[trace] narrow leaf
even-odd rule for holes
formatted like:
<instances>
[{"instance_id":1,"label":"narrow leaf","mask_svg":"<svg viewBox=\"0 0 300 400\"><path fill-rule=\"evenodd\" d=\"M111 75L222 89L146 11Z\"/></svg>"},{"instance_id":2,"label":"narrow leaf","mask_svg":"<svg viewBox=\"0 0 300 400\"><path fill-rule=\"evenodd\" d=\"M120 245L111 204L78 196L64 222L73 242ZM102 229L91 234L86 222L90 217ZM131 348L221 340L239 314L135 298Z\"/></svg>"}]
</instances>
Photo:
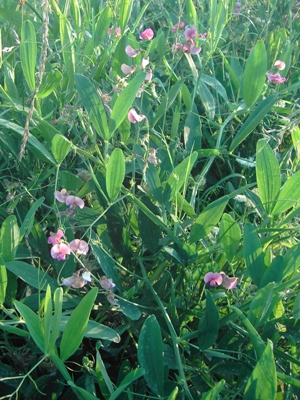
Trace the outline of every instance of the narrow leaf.
<instances>
[{"instance_id":1,"label":"narrow leaf","mask_svg":"<svg viewBox=\"0 0 300 400\"><path fill-rule=\"evenodd\" d=\"M228 261L231 262L236 255L240 242L241 237L241 233L240 228L237 222L228 214L223 214L218 235L221 246Z\"/></svg>"},{"instance_id":2,"label":"narrow leaf","mask_svg":"<svg viewBox=\"0 0 300 400\"><path fill-rule=\"evenodd\" d=\"M200 350L204 350L208 348L213 345L216 341L218 336L219 326L219 316L217 308L214 303L213 299L209 291L206 289L206 303L205 314L199 323L198 328L198 345Z\"/></svg>"},{"instance_id":3,"label":"narrow leaf","mask_svg":"<svg viewBox=\"0 0 300 400\"><path fill-rule=\"evenodd\" d=\"M261 94L265 84L267 68L267 56L265 46L263 41L259 40L256 44L249 57L246 62L246 64L243 79L243 92L245 103L249 109L256 101Z\"/></svg>"},{"instance_id":4,"label":"narrow leaf","mask_svg":"<svg viewBox=\"0 0 300 400\"><path fill-rule=\"evenodd\" d=\"M43 203L45 199L44 197L41 197L32 204L29 211L28 212L25 217L20 228L20 240L23 238L26 233L29 234L32 228L33 227L35 214L37 210Z\"/></svg>"},{"instance_id":5,"label":"narrow leaf","mask_svg":"<svg viewBox=\"0 0 300 400\"><path fill-rule=\"evenodd\" d=\"M257 328L263 325L271 314L276 305L278 301L279 294L274 294L273 291L275 284L274 282L270 282L267 286L265 286L257 291L257 292L251 301L251 303L248 315L249 320L255 328Z\"/></svg>"},{"instance_id":6,"label":"narrow leaf","mask_svg":"<svg viewBox=\"0 0 300 400\"><path fill-rule=\"evenodd\" d=\"M190 243L193 243L205 237L218 223L228 202L229 198L228 196L224 196L205 207L194 223L191 229L191 232L189 240Z\"/></svg>"},{"instance_id":7,"label":"narrow leaf","mask_svg":"<svg viewBox=\"0 0 300 400\"><path fill-rule=\"evenodd\" d=\"M147 383L151 389L155 394L163 397L164 393L163 377L164 375L164 367L163 346L160 327L155 316L151 314L145 321L140 333L138 344L138 359L141 366L145 371L145 375L144 376Z\"/></svg>"},{"instance_id":8,"label":"narrow leaf","mask_svg":"<svg viewBox=\"0 0 300 400\"><path fill-rule=\"evenodd\" d=\"M124 155L121 149L115 148L112 153L107 164L106 179L106 187L108 195L110 200L113 201L117 198L120 193L121 188L125 177L125 164Z\"/></svg>"},{"instance_id":9,"label":"narrow leaf","mask_svg":"<svg viewBox=\"0 0 300 400\"><path fill-rule=\"evenodd\" d=\"M272 343L268 340L267 346L262 354L255 367L246 385L243 400L267 400L273 400L277 399L277 379L275 363L272 347Z\"/></svg>"},{"instance_id":10,"label":"narrow leaf","mask_svg":"<svg viewBox=\"0 0 300 400\"><path fill-rule=\"evenodd\" d=\"M300 171L297 171L296 173L289 177L287 181L283 186L280 191L275 205L272 211L272 215L278 215L299 204L300 200Z\"/></svg>"},{"instance_id":11,"label":"narrow leaf","mask_svg":"<svg viewBox=\"0 0 300 400\"><path fill-rule=\"evenodd\" d=\"M21 60L21 64L25 79L31 91L33 92L35 88L35 71L37 52L37 45L36 38L35 29L31 21L27 20L22 25L21 33L20 56Z\"/></svg>"},{"instance_id":12,"label":"narrow leaf","mask_svg":"<svg viewBox=\"0 0 300 400\"><path fill-rule=\"evenodd\" d=\"M20 233L16 217L15 215L9 215L4 221L1 228L2 255L5 261L14 261L17 249L20 239Z\"/></svg>"},{"instance_id":13,"label":"narrow leaf","mask_svg":"<svg viewBox=\"0 0 300 400\"><path fill-rule=\"evenodd\" d=\"M262 139L257 142L256 151L257 154L256 159L256 170L257 184L260 198L265 209L269 216L276 205L276 200L280 189L281 183L280 171L278 163L273 151L266 141Z\"/></svg>"},{"instance_id":14,"label":"narrow leaf","mask_svg":"<svg viewBox=\"0 0 300 400\"><path fill-rule=\"evenodd\" d=\"M66 326L62 336L60 347L60 357L63 362L67 360L77 350L80 345L83 338L88 322L90 313L99 290L95 287L86 294L72 313Z\"/></svg>"},{"instance_id":15,"label":"narrow leaf","mask_svg":"<svg viewBox=\"0 0 300 400\"><path fill-rule=\"evenodd\" d=\"M68 139L63 136L59 134L58 134L53 137L52 141L52 145L51 147L53 155L59 165L60 165L69 152L72 146L72 144Z\"/></svg>"},{"instance_id":16,"label":"narrow leaf","mask_svg":"<svg viewBox=\"0 0 300 400\"><path fill-rule=\"evenodd\" d=\"M130 108L131 108L134 101L137 93L139 89L144 81L146 76L146 72L141 72L136 76L135 76L123 90L117 99L113 107L113 108L109 123L109 128L111 136L121 124L127 115Z\"/></svg>"},{"instance_id":17,"label":"narrow leaf","mask_svg":"<svg viewBox=\"0 0 300 400\"><path fill-rule=\"evenodd\" d=\"M264 256L260 241L258 237L252 224L247 222L245 225L244 234L244 256L247 269L249 274L255 285L261 288L261 282L266 269L264 262Z\"/></svg>"}]
</instances>

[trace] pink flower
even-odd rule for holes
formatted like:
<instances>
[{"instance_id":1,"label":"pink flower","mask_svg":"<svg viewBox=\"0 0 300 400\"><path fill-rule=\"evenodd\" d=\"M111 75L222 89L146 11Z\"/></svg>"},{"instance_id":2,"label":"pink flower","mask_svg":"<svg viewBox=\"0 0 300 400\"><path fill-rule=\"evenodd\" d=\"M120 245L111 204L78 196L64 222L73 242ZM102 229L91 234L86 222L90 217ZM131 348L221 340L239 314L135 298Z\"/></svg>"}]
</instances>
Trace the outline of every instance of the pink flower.
<instances>
[{"instance_id":1,"label":"pink flower","mask_svg":"<svg viewBox=\"0 0 300 400\"><path fill-rule=\"evenodd\" d=\"M146 116L137 114L136 110L133 108L129 110L128 114L128 118L130 122L135 124L137 122L141 122L145 117Z\"/></svg>"},{"instance_id":2,"label":"pink flower","mask_svg":"<svg viewBox=\"0 0 300 400\"><path fill-rule=\"evenodd\" d=\"M201 46L198 47L192 46L190 48L190 54L194 54L192 55L199 54L201 52L202 48Z\"/></svg>"},{"instance_id":3,"label":"pink flower","mask_svg":"<svg viewBox=\"0 0 300 400\"><path fill-rule=\"evenodd\" d=\"M286 81L286 78L284 77L280 77L282 76L278 73L274 74L268 74L267 77L269 81L276 83L282 83Z\"/></svg>"},{"instance_id":4,"label":"pink flower","mask_svg":"<svg viewBox=\"0 0 300 400\"><path fill-rule=\"evenodd\" d=\"M284 70L286 66L285 62L280 60L276 60L274 64L275 68L276 66L278 70Z\"/></svg>"},{"instance_id":5,"label":"pink flower","mask_svg":"<svg viewBox=\"0 0 300 400\"><path fill-rule=\"evenodd\" d=\"M214 287L218 285L221 285L223 280L222 277L223 276L219 273L208 272L204 277L205 284L206 283L210 283L210 286Z\"/></svg>"},{"instance_id":6,"label":"pink flower","mask_svg":"<svg viewBox=\"0 0 300 400\"><path fill-rule=\"evenodd\" d=\"M200 39L205 40L207 35L207 32L203 33L204 34L200 33L199 32L198 36Z\"/></svg>"},{"instance_id":7,"label":"pink flower","mask_svg":"<svg viewBox=\"0 0 300 400\"><path fill-rule=\"evenodd\" d=\"M91 278L90 273L88 270L84 269L81 269L77 271L71 276L62 280L62 284L65 286L70 286L74 288L80 288L82 287L89 282L91 282ZM80 272L83 271L84 271L81 276L80 277Z\"/></svg>"},{"instance_id":8,"label":"pink flower","mask_svg":"<svg viewBox=\"0 0 300 400\"><path fill-rule=\"evenodd\" d=\"M56 200L58 200L60 202L65 203L66 199L68 196L69 195L66 189L62 189L61 191L55 191L55 196Z\"/></svg>"},{"instance_id":9,"label":"pink flower","mask_svg":"<svg viewBox=\"0 0 300 400\"><path fill-rule=\"evenodd\" d=\"M121 35L121 31L120 28L117 27L114 32L115 37L116 36L120 36ZM108 34L110 37L114 28L113 25L112 27L108 29Z\"/></svg>"},{"instance_id":10,"label":"pink flower","mask_svg":"<svg viewBox=\"0 0 300 400\"><path fill-rule=\"evenodd\" d=\"M84 208L84 202L81 198L71 195L69 196L67 196L66 199L65 203L70 206L69 208L73 210L78 206L80 209Z\"/></svg>"},{"instance_id":11,"label":"pink flower","mask_svg":"<svg viewBox=\"0 0 300 400\"><path fill-rule=\"evenodd\" d=\"M85 255L87 254L89 250L89 246L88 245L84 240L76 239L74 240L72 240L69 245L70 249L77 255L83 254Z\"/></svg>"},{"instance_id":12,"label":"pink flower","mask_svg":"<svg viewBox=\"0 0 300 400\"><path fill-rule=\"evenodd\" d=\"M145 81L150 82L152 79L153 74L151 69L148 69L145 79Z\"/></svg>"},{"instance_id":13,"label":"pink flower","mask_svg":"<svg viewBox=\"0 0 300 400\"><path fill-rule=\"evenodd\" d=\"M193 40L196 36L196 28L190 28L188 27L186 28L184 33L187 41Z\"/></svg>"},{"instance_id":14,"label":"pink flower","mask_svg":"<svg viewBox=\"0 0 300 400\"><path fill-rule=\"evenodd\" d=\"M125 51L128 56L132 58L134 58L139 54L141 50L140 49L134 50L129 44L127 47L126 45Z\"/></svg>"},{"instance_id":15,"label":"pink flower","mask_svg":"<svg viewBox=\"0 0 300 400\"><path fill-rule=\"evenodd\" d=\"M150 28L148 28L140 34L140 39L145 40L150 40L154 37L154 33L152 29Z\"/></svg>"},{"instance_id":16,"label":"pink flower","mask_svg":"<svg viewBox=\"0 0 300 400\"><path fill-rule=\"evenodd\" d=\"M234 289L236 287L238 280L238 278L237 277L233 277L231 278L228 276L222 271L220 274L221 275L223 279L222 286L229 290Z\"/></svg>"},{"instance_id":17,"label":"pink flower","mask_svg":"<svg viewBox=\"0 0 300 400\"><path fill-rule=\"evenodd\" d=\"M136 67L134 66L129 66L123 63L121 66L121 71L126 75L130 75L135 71Z\"/></svg>"},{"instance_id":18,"label":"pink flower","mask_svg":"<svg viewBox=\"0 0 300 400\"><path fill-rule=\"evenodd\" d=\"M69 255L71 252L69 246L63 243L56 243L58 244L54 244L50 252L51 256L53 259L57 259L59 261L64 260L66 259L66 255Z\"/></svg>"},{"instance_id":19,"label":"pink flower","mask_svg":"<svg viewBox=\"0 0 300 400\"><path fill-rule=\"evenodd\" d=\"M174 25L171 29L171 31L174 33L175 32L179 29L184 27L185 25L185 23L181 21L181 22L178 23Z\"/></svg>"},{"instance_id":20,"label":"pink flower","mask_svg":"<svg viewBox=\"0 0 300 400\"><path fill-rule=\"evenodd\" d=\"M51 244L58 244L60 243L60 239L64 236L64 232L62 230L58 230L56 234L52 232L50 232L50 237L48 237L48 243Z\"/></svg>"},{"instance_id":21,"label":"pink flower","mask_svg":"<svg viewBox=\"0 0 300 400\"><path fill-rule=\"evenodd\" d=\"M146 57L142 59L142 65L141 65L143 69L146 68L146 67L149 63L149 57Z\"/></svg>"},{"instance_id":22,"label":"pink flower","mask_svg":"<svg viewBox=\"0 0 300 400\"><path fill-rule=\"evenodd\" d=\"M111 292L109 292L108 296L107 294L107 299L108 301L112 306L117 305L118 300L115 298L113 293Z\"/></svg>"},{"instance_id":23,"label":"pink flower","mask_svg":"<svg viewBox=\"0 0 300 400\"><path fill-rule=\"evenodd\" d=\"M100 284L101 286L104 290L110 290L115 287L115 285L112 280L111 278L107 278L104 276L102 277L101 278Z\"/></svg>"},{"instance_id":24,"label":"pink flower","mask_svg":"<svg viewBox=\"0 0 300 400\"><path fill-rule=\"evenodd\" d=\"M180 43L176 43L172 45L172 52L174 53L179 50L183 50L183 45Z\"/></svg>"}]
</instances>

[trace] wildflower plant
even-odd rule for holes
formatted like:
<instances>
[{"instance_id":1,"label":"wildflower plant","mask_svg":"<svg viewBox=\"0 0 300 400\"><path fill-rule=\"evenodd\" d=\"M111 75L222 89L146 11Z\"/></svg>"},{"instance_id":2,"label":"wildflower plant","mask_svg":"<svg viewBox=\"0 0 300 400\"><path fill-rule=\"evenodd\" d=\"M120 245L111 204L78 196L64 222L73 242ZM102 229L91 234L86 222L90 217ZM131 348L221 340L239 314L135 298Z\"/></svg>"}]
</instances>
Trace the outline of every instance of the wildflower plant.
<instances>
[{"instance_id":1,"label":"wildflower plant","mask_svg":"<svg viewBox=\"0 0 300 400\"><path fill-rule=\"evenodd\" d=\"M170 399L259 399L296 398L299 394L299 223L300 180L299 167L299 87L298 42L299 22L296 3L219 0L172 2L122 0L117 2L31 0L15 2L0 0L1 33L0 122L1 201L0 210L0 334L3 345L0 351L0 398L44 398L113 399L117 398Z\"/></svg>"}]
</instances>

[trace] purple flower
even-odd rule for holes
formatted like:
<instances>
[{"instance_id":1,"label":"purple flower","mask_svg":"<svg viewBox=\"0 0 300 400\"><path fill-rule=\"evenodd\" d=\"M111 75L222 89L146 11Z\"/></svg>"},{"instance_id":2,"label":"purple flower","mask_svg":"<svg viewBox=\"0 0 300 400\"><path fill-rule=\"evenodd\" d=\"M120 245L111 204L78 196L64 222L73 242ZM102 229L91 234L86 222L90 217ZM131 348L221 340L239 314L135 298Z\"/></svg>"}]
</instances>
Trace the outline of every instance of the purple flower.
<instances>
[{"instance_id":1,"label":"purple flower","mask_svg":"<svg viewBox=\"0 0 300 400\"><path fill-rule=\"evenodd\" d=\"M285 82L286 80L286 78L285 77L281 77L280 73L275 73L277 74L268 74L267 77L269 81L276 83L276 84Z\"/></svg>"},{"instance_id":2,"label":"purple flower","mask_svg":"<svg viewBox=\"0 0 300 400\"><path fill-rule=\"evenodd\" d=\"M102 276L100 282L100 286L105 290L110 290L115 287L115 285L112 280L111 278L106 278L108 277Z\"/></svg>"},{"instance_id":3,"label":"purple flower","mask_svg":"<svg viewBox=\"0 0 300 400\"><path fill-rule=\"evenodd\" d=\"M126 75L130 75L135 71L136 67L134 66L129 66L124 63L121 66L121 71Z\"/></svg>"},{"instance_id":4,"label":"purple flower","mask_svg":"<svg viewBox=\"0 0 300 400\"><path fill-rule=\"evenodd\" d=\"M141 122L145 117L146 116L137 114L136 110L133 108L129 110L128 114L128 118L130 122L135 124L137 122Z\"/></svg>"},{"instance_id":5,"label":"purple flower","mask_svg":"<svg viewBox=\"0 0 300 400\"><path fill-rule=\"evenodd\" d=\"M154 33L152 29L150 28L148 28L140 34L140 39L145 40L150 40L154 37Z\"/></svg>"},{"instance_id":6,"label":"purple flower","mask_svg":"<svg viewBox=\"0 0 300 400\"><path fill-rule=\"evenodd\" d=\"M72 241L71 241L69 245L70 249L77 255L81 255L82 254L86 255L87 254L89 250L89 246L88 245L84 240L76 239Z\"/></svg>"},{"instance_id":7,"label":"purple flower","mask_svg":"<svg viewBox=\"0 0 300 400\"><path fill-rule=\"evenodd\" d=\"M139 54L141 50L139 49L135 50L129 45L125 47L125 51L128 56L132 58L134 58Z\"/></svg>"},{"instance_id":8,"label":"purple flower","mask_svg":"<svg viewBox=\"0 0 300 400\"><path fill-rule=\"evenodd\" d=\"M107 299L108 301L112 306L117 305L118 300L115 298L113 293L111 292L109 292L107 296Z\"/></svg>"},{"instance_id":9,"label":"purple flower","mask_svg":"<svg viewBox=\"0 0 300 400\"><path fill-rule=\"evenodd\" d=\"M71 195L69 196L67 196L65 203L70 206L69 208L73 210L78 206L80 209L84 208L84 202L81 198Z\"/></svg>"},{"instance_id":10,"label":"purple flower","mask_svg":"<svg viewBox=\"0 0 300 400\"><path fill-rule=\"evenodd\" d=\"M62 203L65 203L66 199L68 196L69 195L66 189L62 189L61 191L55 191L55 196L56 200L57 200Z\"/></svg>"},{"instance_id":11,"label":"purple flower","mask_svg":"<svg viewBox=\"0 0 300 400\"><path fill-rule=\"evenodd\" d=\"M220 274L221 275L223 279L222 286L229 290L234 289L236 286L238 282L238 278L236 277L231 277L231 278L228 276L222 271Z\"/></svg>"},{"instance_id":12,"label":"purple flower","mask_svg":"<svg viewBox=\"0 0 300 400\"><path fill-rule=\"evenodd\" d=\"M58 244L60 243L60 239L64 236L64 232L63 231L59 229L57 232L57 233L50 232L50 237L48 237L48 243L51 244Z\"/></svg>"},{"instance_id":13,"label":"purple flower","mask_svg":"<svg viewBox=\"0 0 300 400\"><path fill-rule=\"evenodd\" d=\"M181 22L178 23L174 25L171 29L171 31L174 33L175 32L179 29L184 27L185 25L185 23L181 21Z\"/></svg>"},{"instance_id":14,"label":"purple flower","mask_svg":"<svg viewBox=\"0 0 300 400\"><path fill-rule=\"evenodd\" d=\"M285 62L280 60L276 60L274 64L275 67L279 70L284 70L286 66Z\"/></svg>"},{"instance_id":15,"label":"purple flower","mask_svg":"<svg viewBox=\"0 0 300 400\"><path fill-rule=\"evenodd\" d=\"M193 40L196 36L196 28L190 28L188 27L186 28L184 33L187 41Z\"/></svg>"},{"instance_id":16,"label":"purple flower","mask_svg":"<svg viewBox=\"0 0 300 400\"><path fill-rule=\"evenodd\" d=\"M56 243L58 244L54 244L50 252L51 256L53 259L57 259L59 261L64 260L66 259L66 255L68 255L72 252L71 251L68 245L63 243Z\"/></svg>"},{"instance_id":17,"label":"purple flower","mask_svg":"<svg viewBox=\"0 0 300 400\"><path fill-rule=\"evenodd\" d=\"M218 285L221 285L223 280L222 277L223 276L219 273L208 272L204 277L205 284L206 283L210 283L210 286L214 287Z\"/></svg>"},{"instance_id":18,"label":"purple flower","mask_svg":"<svg viewBox=\"0 0 300 400\"><path fill-rule=\"evenodd\" d=\"M70 286L74 288L80 288L87 284L89 282L91 282L91 278L90 273L88 270L84 269L81 269L77 271L71 276L62 280L62 284L65 286ZM83 271L83 272L80 276L81 271Z\"/></svg>"}]
</instances>

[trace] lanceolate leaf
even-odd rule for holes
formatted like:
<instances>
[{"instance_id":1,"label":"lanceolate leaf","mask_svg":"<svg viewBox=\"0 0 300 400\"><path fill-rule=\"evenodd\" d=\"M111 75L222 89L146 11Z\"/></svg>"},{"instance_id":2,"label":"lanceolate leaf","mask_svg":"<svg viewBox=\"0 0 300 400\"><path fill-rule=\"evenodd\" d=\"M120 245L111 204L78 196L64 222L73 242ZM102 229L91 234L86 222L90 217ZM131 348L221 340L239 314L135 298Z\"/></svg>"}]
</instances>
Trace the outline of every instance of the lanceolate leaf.
<instances>
[{"instance_id":1,"label":"lanceolate leaf","mask_svg":"<svg viewBox=\"0 0 300 400\"><path fill-rule=\"evenodd\" d=\"M86 109L89 115L89 117L96 131L100 137L104 140L109 140L112 134L108 130L107 124L107 120L104 107L102 101L99 96L95 87L89 79L83 75L79 74L74 74L75 81L81 100L82 104Z\"/></svg>"},{"instance_id":2,"label":"lanceolate leaf","mask_svg":"<svg viewBox=\"0 0 300 400\"><path fill-rule=\"evenodd\" d=\"M36 38L35 29L31 21L27 20L22 24L21 37L20 52L21 64L24 75L27 83L31 91L34 91L35 87L35 71L37 52L37 45Z\"/></svg>"},{"instance_id":3,"label":"lanceolate leaf","mask_svg":"<svg viewBox=\"0 0 300 400\"><path fill-rule=\"evenodd\" d=\"M141 330L138 343L138 359L141 366L145 371L145 380L153 392L163 398L164 392L163 378L164 374L164 367L163 346L160 327L155 316L151 314L146 320Z\"/></svg>"},{"instance_id":4,"label":"lanceolate leaf","mask_svg":"<svg viewBox=\"0 0 300 400\"><path fill-rule=\"evenodd\" d=\"M206 289L206 305L205 314L199 323L198 328L198 345L200 350L204 350L208 348L214 344L218 336L219 326L219 317L217 308L214 303L213 299L209 291Z\"/></svg>"},{"instance_id":5,"label":"lanceolate leaf","mask_svg":"<svg viewBox=\"0 0 300 400\"><path fill-rule=\"evenodd\" d=\"M275 363L271 341L268 341L267 345L262 355L258 361L247 383L245 390L243 400L264 400L266 399L271 400L275 400L277 397L277 379Z\"/></svg>"},{"instance_id":6,"label":"lanceolate leaf","mask_svg":"<svg viewBox=\"0 0 300 400\"><path fill-rule=\"evenodd\" d=\"M266 210L267 214L271 214L273 209L276 204L276 200L280 189L281 182L279 166L276 158L273 151L265 140L262 139L257 142L256 153L257 151L256 162L256 170L257 184L259 192L259 195L263 205Z\"/></svg>"},{"instance_id":7,"label":"lanceolate leaf","mask_svg":"<svg viewBox=\"0 0 300 400\"><path fill-rule=\"evenodd\" d=\"M295 205L299 204L300 200L300 171L297 171L295 174L288 178L287 182L283 186L279 192L277 200L272 212L273 215L277 215L282 213L286 211L290 208L295 206Z\"/></svg>"},{"instance_id":8,"label":"lanceolate leaf","mask_svg":"<svg viewBox=\"0 0 300 400\"><path fill-rule=\"evenodd\" d=\"M109 128L111 135L113 134L123 121L127 115L129 110L132 106L138 91L144 81L146 76L146 72L141 72L136 76L135 76L123 90L117 99L113 107L113 108L109 123Z\"/></svg>"},{"instance_id":9,"label":"lanceolate leaf","mask_svg":"<svg viewBox=\"0 0 300 400\"><path fill-rule=\"evenodd\" d=\"M15 215L9 215L4 221L1 228L1 238L0 236L1 241L2 255L5 261L14 261L17 249L20 239L20 233L16 217Z\"/></svg>"},{"instance_id":10,"label":"lanceolate leaf","mask_svg":"<svg viewBox=\"0 0 300 400\"><path fill-rule=\"evenodd\" d=\"M193 243L203 238L217 225L228 202L229 198L228 196L224 196L208 205L201 213L194 223L192 227L189 242Z\"/></svg>"},{"instance_id":11,"label":"lanceolate leaf","mask_svg":"<svg viewBox=\"0 0 300 400\"><path fill-rule=\"evenodd\" d=\"M60 348L60 357L63 362L67 360L79 347L84 336L85 331L88 323L89 316L95 301L99 288L95 287L90 290L80 302L79 304L72 313L70 317L63 333Z\"/></svg>"},{"instance_id":12,"label":"lanceolate leaf","mask_svg":"<svg viewBox=\"0 0 300 400\"><path fill-rule=\"evenodd\" d=\"M124 155L121 149L115 148L110 157L107 165L106 178L106 187L109 198L111 201L115 200L120 193L121 188L125 175L125 164Z\"/></svg>"},{"instance_id":13,"label":"lanceolate leaf","mask_svg":"<svg viewBox=\"0 0 300 400\"><path fill-rule=\"evenodd\" d=\"M261 288L261 282L265 272L264 256L259 238L258 237L252 224L247 222L245 225L244 234L244 256L247 269L249 274L255 285Z\"/></svg>"},{"instance_id":14,"label":"lanceolate leaf","mask_svg":"<svg viewBox=\"0 0 300 400\"><path fill-rule=\"evenodd\" d=\"M58 134L53 137L52 142L52 152L58 164L62 164L61 163L67 155L70 150L72 146L72 144L68 139L63 136L59 134Z\"/></svg>"},{"instance_id":15,"label":"lanceolate leaf","mask_svg":"<svg viewBox=\"0 0 300 400\"><path fill-rule=\"evenodd\" d=\"M262 92L265 82L266 78L267 66L267 56L265 46L263 41L259 40L252 51L246 63L243 79L243 89L244 99L247 106L249 108L254 104Z\"/></svg>"},{"instance_id":16,"label":"lanceolate leaf","mask_svg":"<svg viewBox=\"0 0 300 400\"><path fill-rule=\"evenodd\" d=\"M219 236L219 241L223 250L228 261L231 262L236 255L240 243L241 233L240 228L237 222L228 214L223 214L222 219L220 224L220 228L218 238Z\"/></svg>"}]
</instances>

